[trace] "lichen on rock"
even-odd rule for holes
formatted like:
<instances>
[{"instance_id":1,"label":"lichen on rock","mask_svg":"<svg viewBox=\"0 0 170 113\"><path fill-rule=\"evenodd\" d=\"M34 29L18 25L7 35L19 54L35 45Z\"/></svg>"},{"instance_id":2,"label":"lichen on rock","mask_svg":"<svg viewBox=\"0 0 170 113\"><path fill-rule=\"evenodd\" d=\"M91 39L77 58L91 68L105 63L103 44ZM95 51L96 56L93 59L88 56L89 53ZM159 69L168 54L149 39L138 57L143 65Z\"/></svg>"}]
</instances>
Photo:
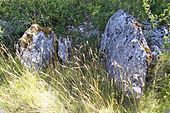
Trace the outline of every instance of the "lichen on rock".
<instances>
[{"instance_id":1,"label":"lichen on rock","mask_svg":"<svg viewBox=\"0 0 170 113\"><path fill-rule=\"evenodd\" d=\"M53 56L55 51L55 47L53 46L55 42L54 39L55 35L53 31L50 30L50 28L45 28L41 27L37 24L33 24L24 34L18 41L16 48L17 55L21 61L21 65L22 64L27 67L34 68L37 70L42 69L40 68L46 67L46 65L50 63L50 59L51 60Z\"/></svg>"},{"instance_id":2,"label":"lichen on rock","mask_svg":"<svg viewBox=\"0 0 170 113\"><path fill-rule=\"evenodd\" d=\"M125 94L129 96L133 94L136 98L140 98L141 94L142 96L143 88L145 83L145 79L147 72L147 68L149 64L150 64L152 59L152 55L150 50L145 39L142 31L141 24L136 21L135 18L130 15L126 13L122 10L118 10L115 14L112 15L107 24L104 33L103 37L101 38L100 47L99 51L101 59L104 64L106 70L109 74L109 78L114 79L115 86L120 90L125 92Z\"/></svg>"},{"instance_id":3,"label":"lichen on rock","mask_svg":"<svg viewBox=\"0 0 170 113\"><path fill-rule=\"evenodd\" d=\"M64 38L60 37L57 39L58 45L58 56L64 64L65 63L69 60L69 59L71 56L71 46L72 44L70 39L68 38L70 37Z\"/></svg>"},{"instance_id":4,"label":"lichen on rock","mask_svg":"<svg viewBox=\"0 0 170 113\"><path fill-rule=\"evenodd\" d=\"M65 63L68 61L70 55L71 43L70 39L68 38L60 38L57 40L54 33L51 29L52 28L45 27L41 27L37 24L33 24L28 30L26 30L22 37L19 40L18 38L18 42L16 46L16 52L22 64L27 67L36 69L37 70L41 69L45 67L49 64L52 63L57 59Z\"/></svg>"}]
</instances>

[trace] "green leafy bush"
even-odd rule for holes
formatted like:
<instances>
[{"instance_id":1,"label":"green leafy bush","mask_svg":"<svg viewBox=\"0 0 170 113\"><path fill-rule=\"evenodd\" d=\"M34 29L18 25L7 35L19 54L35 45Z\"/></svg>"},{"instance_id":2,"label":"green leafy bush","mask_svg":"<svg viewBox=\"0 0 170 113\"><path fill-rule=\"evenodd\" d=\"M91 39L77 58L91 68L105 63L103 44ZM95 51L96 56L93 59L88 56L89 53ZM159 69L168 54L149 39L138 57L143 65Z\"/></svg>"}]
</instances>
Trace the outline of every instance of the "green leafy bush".
<instances>
[{"instance_id":1,"label":"green leafy bush","mask_svg":"<svg viewBox=\"0 0 170 113\"><path fill-rule=\"evenodd\" d=\"M10 53L6 53L8 57L0 56L0 107L9 112L53 112L81 112L110 113L135 112L125 108L124 106L116 100L115 95L116 95L113 87L113 83L107 79L107 74L99 62L99 58L97 56L96 39L94 38L88 43L81 42L83 43L78 50L74 50L73 56L75 61L69 66L64 67L59 64L54 68L48 68L45 70L38 72L33 72L22 67L15 58L14 59ZM81 22L90 20L102 33L110 16L119 9L122 9L132 15L140 21L150 21L153 26L164 25L169 26L170 4L167 0L138 0L134 1L130 0L0 0L0 19L5 20L10 23L10 27L14 28L14 32L7 36L4 35L6 28L0 24L0 41L11 47L15 42L32 23L36 21L38 23L43 26L51 26L57 35L68 35L67 28L68 25L78 26ZM134 108L140 112L144 112L148 113L153 112L164 112L169 109L170 103L169 104L170 94L169 84L170 82L169 53L162 54L154 71L156 76L151 84L152 86L146 89L147 90L141 99L138 108ZM72 34L72 37L78 38L77 34ZM122 96L121 101L125 98ZM92 40L96 40L94 44ZM156 20L158 23L154 24ZM136 105L131 107L137 107Z\"/></svg>"},{"instance_id":2,"label":"green leafy bush","mask_svg":"<svg viewBox=\"0 0 170 113\"><path fill-rule=\"evenodd\" d=\"M163 25L167 27L170 27L170 3L169 4L167 0L159 0L159 2L155 0L143 0L143 6L145 10L146 15L147 13L148 18L152 24L153 29L155 27L159 27L157 26Z\"/></svg>"}]
</instances>

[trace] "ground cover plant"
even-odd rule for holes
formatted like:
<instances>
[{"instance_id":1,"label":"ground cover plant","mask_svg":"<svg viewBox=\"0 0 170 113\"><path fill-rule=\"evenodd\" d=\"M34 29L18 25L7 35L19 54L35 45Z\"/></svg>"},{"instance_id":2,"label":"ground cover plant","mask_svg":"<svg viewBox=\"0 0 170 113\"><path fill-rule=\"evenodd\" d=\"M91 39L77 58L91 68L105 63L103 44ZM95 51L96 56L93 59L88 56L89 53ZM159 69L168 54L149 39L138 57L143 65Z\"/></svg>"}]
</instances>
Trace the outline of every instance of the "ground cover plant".
<instances>
[{"instance_id":1,"label":"ground cover plant","mask_svg":"<svg viewBox=\"0 0 170 113\"><path fill-rule=\"evenodd\" d=\"M112 81L108 80L108 75L102 65L98 56L98 44L101 37L100 35L94 38L89 38L81 37L79 33L70 33L66 27L69 25L78 27L82 22L90 20L99 31L101 33L103 33L106 24L110 16L116 11L121 8L134 16L140 22L147 21L151 23L153 28L160 26L164 26L170 29L169 27L170 23L170 3L166 0L137 0L133 3L132 0L39 0L0 0L0 69L0 110L9 113L27 113L31 112L36 113L59 113L63 112L70 113L123 113L127 112L130 113L134 112L145 113L165 113L170 111L170 57L169 46L166 41L169 37L165 36L165 47L167 51L159 55L157 63L152 70L152 75L150 76L143 95L138 103L128 103L128 106L124 104L124 95L118 95L114 88ZM73 40L72 60L70 64L65 66L56 61L56 68L50 66L46 69L37 72L33 70L24 68L20 63L15 54L15 44L17 39L21 37L23 33L34 21L43 26L51 26L57 36L56 37L69 35ZM82 38L81 42L76 40ZM6 22L2 24L1 20Z\"/></svg>"}]
</instances>

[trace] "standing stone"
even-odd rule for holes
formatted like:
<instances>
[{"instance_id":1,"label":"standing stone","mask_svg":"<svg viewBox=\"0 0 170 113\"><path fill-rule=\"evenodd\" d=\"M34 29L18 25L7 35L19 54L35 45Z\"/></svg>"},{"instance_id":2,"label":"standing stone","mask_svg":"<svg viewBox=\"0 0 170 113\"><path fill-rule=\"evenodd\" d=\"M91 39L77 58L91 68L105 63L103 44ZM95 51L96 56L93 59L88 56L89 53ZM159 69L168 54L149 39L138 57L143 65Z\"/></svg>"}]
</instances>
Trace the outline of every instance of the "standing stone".
<instances>
[{"instance_id":1,"label":"standing stone","mask_svg":"<svg viewBox=\"0 0 170 113\"><path fill-rule=\"evenodd\" d=\"M38 70L45 67L49 64L54 62L55 59L57 59L64 63L68 60L70 56L71 42L69 38L59 38L56 42L55 37L55 35L51 28L45 27L41 27L37 24L33 24L27 31L25 31L24 35L19 39L17 44L16 47L17 56L18 56L20 60L23 65L29 68L33 68L36 70Z\"/></svg>"},{"instance_id":2,"label":"standing stone","mask_svg":"<svg viewBox=\"0 0 170 113\"><path fill-rule=\"evenodd\" d=\"M142 32L141 25L130 15L126 13L122 10L118 10L114 15L112 15L107 24L102 38L100 43L100 47L99 51L101 59L104 64L106 70L109 74L109 77L114 80L115 85L119 90L124 92L128 96L133 95L137 98L141 98L140 97L143 91L143 88L145 84L145 79L147 71L147 68L151 61L152 57L151 52L149 48Z\"/></svg>"},{"instance_id":3,"label":"standing stone","mask_svg":"<svg viewBox=\"0 0 170 113\"><path fill-rule=\"evenodd\" d=\"M69 59L71 56L71 40L67 37L68 38L64 38L60 37L57 41L58 41L58 57L60 58L61 62L66 63Z\"/></svg>"},{"instance_id":4,"label":"standing stone","mask_svg":"<svg viewBox=\"0 0 170 113\"><path fill-rule=\"evenodd\" d=\"M24 34L18 41L18 43L16 47L17 56L18 56L21 62L24 66L38 70L44 67L49 64L54 54L55 47L54 46L55 41L54 40L55 35L51 28L41 27L37 24L33 24L27 31L26 30Z\"/></svg>"}]
</instances>

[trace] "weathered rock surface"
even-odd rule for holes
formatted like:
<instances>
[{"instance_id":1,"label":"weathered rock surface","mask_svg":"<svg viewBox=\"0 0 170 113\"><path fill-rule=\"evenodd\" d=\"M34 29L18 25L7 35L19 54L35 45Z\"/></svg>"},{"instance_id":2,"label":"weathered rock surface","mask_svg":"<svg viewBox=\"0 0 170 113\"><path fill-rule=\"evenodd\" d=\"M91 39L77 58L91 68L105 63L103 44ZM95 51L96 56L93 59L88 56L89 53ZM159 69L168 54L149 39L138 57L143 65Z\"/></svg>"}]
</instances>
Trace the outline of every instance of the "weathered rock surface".
<instances>
[{"instance_id":1,"label":"weathered rock surface","mask_svg":"<svg viewBox=\"0 0 170 113\"><path fill-rule=\"evenodd\" d=\"M58 41L58 57L63 61L61 62L66 63L69 59L71 55L71 44L72 44L70 39L67 37L68 38L64 38L60 37L57 41Z\"/></svg>"},{"instance_id":2,"label":"weathered rock surface","mask_svg":"<svg viewBox=\"0 0 170 113\"><path fill-rule=\"evenodd\" d=\"M143 31L147 42L149 47L150 47L153 57L155 58L161 53L165 50L163 48L164 44L164 41L163 37L166 36L170 35L170 34L167 28L163 27L152 29L151 25L150 24L145 22L144 24L143 22ZM167 43L169 43L170 45L170 40L168 39L167 38Z\"/></svg>"},{"instance_id":3,"label":"weathered rock surface","mask_svg":"<svg viewBox=\"0 0 170 113\"><path fill-rule=\"evenodd\" d=\"M39 28L40 26L36 24L33 24L24 34L19 40L18 43L16 51L17 51L17 54L21 61L21 65L22 64L27 67L31 67L36 69L37 70L44 67L48 64L49 64L54 52L54 45L53 47L54 39L55 35L54 32L47 28L45 32L45 29L39 30L42 28Z\"/></svg>"},{"instance_id":4,"label":"weathered rock surface","mask_svg":"<svg viewBox=\"0 0 170 113\"><path fill-rule=\"evenodd\" d=\"M125 92L125 94L129 96L129 95L134 94L137 99L141 96L145 82L146 72L147 74L147 68L151 61L151 52L149 48L142 32L141 25L130 15L126 13L122 10L118 10L114 15L112 15L108 22L106 26L105 31L100 43L100 47L99 52L102 60L105 66L107 72L108 72L111 79L113 78L114 80L115 85L120 91L120 89Z\"/></svg>"},{"instance_id":5,"label":"weathered rock surface","mask_svg":"<svg viewBox=\"0 0 170 113\"><path fill-rule=\"evenodd\" d=\"M51 28L45 27L41 27L37 24L33 24L24 34L18 41L18 45L17 43L16 48L17 55L21 61L21 65L22 63L24 66L38 70L47 66L48 64L53 62L52 60L56 59L56 57L59 57L64 63L68 57L67 55L68 53L67 49L72 45L68 45L68 40L64 39L59 39L57 47L57 43L55 39L55 35ZM63 40L65 41L62 41Z\"/></svg>"},{"instance_id":6,"label":"weathered rock surface","mask_svg":"<svg viewBox=\"0 0 170 113\"><path fill-rule=\"evenodd\" d=\"M72 26L68 26L67 29L68 27L68 31L73 32L79 33L80 34L84 37L88 37L86 38L93 37L97 37L99 34L98 28L97 30L94 25L92 25L91 21L84 21L86 22L82 22L78 27Z\"/></svg>"}]
</instances>

